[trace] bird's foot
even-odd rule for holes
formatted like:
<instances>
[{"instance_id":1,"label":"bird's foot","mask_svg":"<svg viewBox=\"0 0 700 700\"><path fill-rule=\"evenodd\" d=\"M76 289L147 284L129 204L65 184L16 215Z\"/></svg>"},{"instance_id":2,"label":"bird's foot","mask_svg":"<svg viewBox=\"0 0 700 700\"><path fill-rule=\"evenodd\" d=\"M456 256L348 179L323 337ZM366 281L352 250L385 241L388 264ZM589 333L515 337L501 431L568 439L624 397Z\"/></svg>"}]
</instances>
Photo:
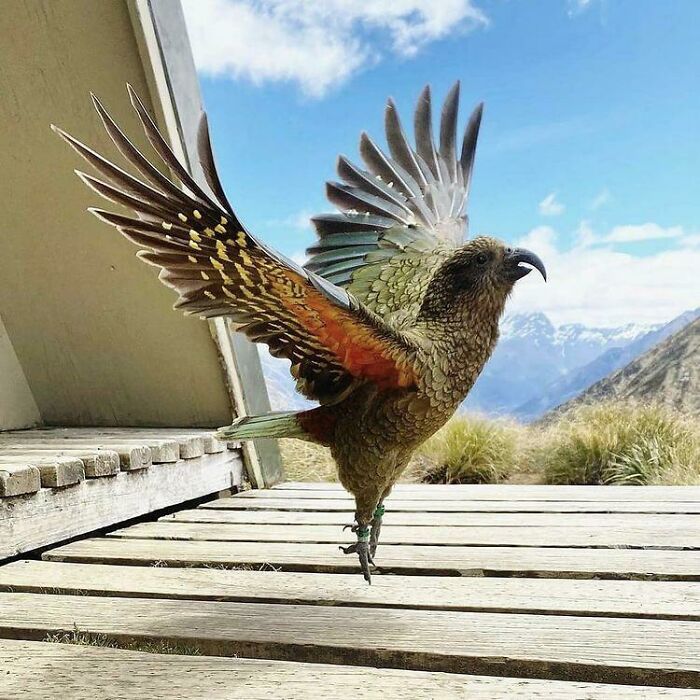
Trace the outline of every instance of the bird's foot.
<instances>
[{"instance_id":1,"label":"bird's foot","mask_svg":"<svg viewBox=\"0 0 700 700\"><path fill-rule=\"evenodd\" d=\"M385 506L380 503L375 510L371 524L369 544L370 552L370 557L374 558L377 549L382 523L382 519L385 512Z\"/></svg>"},{"instance_id":2,"label":"bird's foot","mask_svg":"<svg viewBox=\"0 0 700 700\"><path fill-rule=\"evenodd\" d=\"M370 564L374 565L370 551L370 546L369 542L370 534L370 528L365 526L356 526L357 538L357 542L345 547L341 546L340 549L346 554L357 553L364 578L371 585Z\"/></svg>"}]
</instances>

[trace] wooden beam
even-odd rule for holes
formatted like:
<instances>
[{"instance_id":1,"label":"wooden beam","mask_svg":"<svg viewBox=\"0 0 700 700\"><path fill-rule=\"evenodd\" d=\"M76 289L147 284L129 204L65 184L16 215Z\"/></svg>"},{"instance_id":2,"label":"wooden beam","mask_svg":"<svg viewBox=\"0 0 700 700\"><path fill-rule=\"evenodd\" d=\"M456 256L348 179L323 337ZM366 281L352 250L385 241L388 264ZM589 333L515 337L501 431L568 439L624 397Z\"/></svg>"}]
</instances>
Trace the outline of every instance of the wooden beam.
<instances>
[{"instance_id":1,"label":"wooden beam","mask_svg":"<svg viewBox=\"0 0 700 700\"><path fill-rule=\"evenodd\" d=\"M438 673L238 658L226 658L157 654L104 648L12 640L1 640L0 645L0 690L3 696L28 700L44 700L48 697L69 697L73 700L143 697L152 700L169 700L174 697L203 698L210 700L231 700L236 697L251 700L267 700L283 697L287 700L305 700L315 697L361 700L372 700L381 697L403 700L429 700L433 698L484 700L511 698L515 700L579 700L585 697L600 700L645 700L662 696L671 700L697 697L696 691L676 689L654 689L646 687Z\"/></svg>"},{"instance_id":2,"label":"wooden beam","mask_svg":"<svg viewBox=\"0 0 700 700\"><path fill-rule=\"evenodd\" d=\"M136 517L189 500L219 492L240 484L242 464L238 453L228 451L220 454L205 455L195 460L182 460L173 464L154 465L147 469L130 472L121 472L107 479L90 479L61 490L41 489L30 498L4 498L0 500L0 559L8 557Z\"/></svg>"},{"instance_id":3,"label":"wooden beam","mask_svg":"<svg viewBox=\"0 0 700 700\"><path fill-rule=\"evenodd\" d=\"M323 606L191 601L185 606L176 600L4 593L0 595L0 637L42 639L49 633L79 630L118 639L148 641L188 646L205 654L360 665L457 673L481 673L536 678L545 674L553 680L596 681L686 687L700 687L700 626L695 622L641 619L560 616L555 625L549 615L534 615L365 608L360 616L355 608Z\"/></svg>"},{"instance_id":4,"label":"wooden beam","mask_svg":"<svg viewBox=\"0 0 700 700\"><path fill-rule=\"evenodd\" d=\"M700 551L609 549L592 549L552 548L492 546L465 547L381 545L376 558L378 572L422 574L496 576L524 576L620 579L700 580ZM358 571L357 559L340 553L337 545L325 544L146 540L110 537L81 540L50 550L43 555L44 560L135 565L150 565L160 562L176 567L211 565L231 568L239 566L270 567L293 571L354 573Z\"/></svg>"},{"instance_id":5,"label":"wooden beam","mask_svg":"<svg viewBox=\"0 0 700 700\"><path fill-rule=\"evenodd\" d=\"M0 498L7 498L37 492L41 485L41 481L39 469L35 466L27 465L29 464L19 463L9 463L0 465Z\"/></svg>"},{"instance_id":6,"label":"wooden beam","mask_svg":"<svg viewBox=\"0 0 700 700\"><path fill-rule=\"evenodd\" d=\"M648 528L665 529L679 528L684 529L697 528L699 524L697 515L616 513L530 513L472 512L430 513L392 511L386 514L385 525L406 525L432 527L487 527L492 528L539 527L580 528L587 529L594 525L601 528L625 528L641 524ZM198 508L182 510L159 519L165 522L300 525L330 525L342 527L350 522L347 513L339 511L228 510L221 509Z\"/></svg>"},{"instance_id":7,"label":"wooden beam","mask_svg":"<svg viewBox=\"0 0 700 700\"><path fill-rule=\"evenodd\" d=\"M104 565L27 560L10 563L0 568L0 591L194 600L216 600L236 602L263 602L363 607L377 607L563 615L573 615L700 620L700 582L584 580L529 578L505 578L406 576L375 576L371 587L359 584L358 575L263 571Z\"/></svg>"},{"instance_id":8,"label":"wooden beam","mask_svg":"<svg viewBox=\"0 0 700 700\"><path fill-rule=\"evenodd\" d=\"M613 528L592 526L588 528L551 527L482 527L456 528L444 526L395 526L390 521L382 527L381 544L440 545L447 547L495 545L527 547L616 548L651 549L700 549L700 527L662 529L644 527L643 522L624 528ZM189 523L166 521L142 523L122 529L109 535L115 537L150 539L168 539L202 541L241 541L346 544L349 536L341 527L325 525Z\"/></svg>"},{"instance_id":9,"label":"wooden beam","mask_svg":"<svg viewBox=\"0 0 700 700\"><path fill-rule=\"evenodd\" d=\"M453 501L436 498L429 500L420 499L404 500L400 495L392 496L386 502L387 512L404 512L461 513L465 512L556 513L643 513L655 514L670 513L700 514L700 502L679 502L565 501L493 501L489 500ZM349 498L341 499L294 499L265 497L257 498L240 498L236 497L218 500L204 505L204 508L230 510L319 511L353 513L355 509L353 501Z\"/></svg>"},{"instance_id":10,"label":"wooden beam","mask_svg":"<svg viewBox=\"0 0 700 700\"><path fill-rule=\"evenodd\" d=\"M700 487L686 486L636 486L632 487L610 486L566 486L474 485L444 485L406 484L394 486L391 497L403 500L431 500L470 501L474 500L505 501L635 502L680 502L695 503L700 502ZM304 488L297 484L291 489L287 484L271 489L245 492L236 497L290 499L349 499L349 493L339 485L327 484L325 488Z\"/></svg>"}]
</instances>

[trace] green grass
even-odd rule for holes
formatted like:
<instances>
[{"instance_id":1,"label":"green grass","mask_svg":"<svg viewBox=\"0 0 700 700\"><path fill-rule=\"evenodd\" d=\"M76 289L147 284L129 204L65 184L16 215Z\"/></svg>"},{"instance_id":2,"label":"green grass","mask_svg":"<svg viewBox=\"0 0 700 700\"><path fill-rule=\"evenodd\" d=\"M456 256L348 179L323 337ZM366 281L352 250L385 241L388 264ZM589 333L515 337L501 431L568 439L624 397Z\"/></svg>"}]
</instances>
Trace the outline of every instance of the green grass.
<instances>
[{"instance_id":1,"label":"green grass","mask_svg":"<svg viewBox=\"0 0 700 700\"><path fill-rule=\"evenodd\" d=\"M419 448L401 481L433 483L503 483L598 484L700 484L700 420L664 406L626 402L606 402L575 407L546 425L523 426L515 422L463 414L456 417ZM327 448L296 440L279 440L286 478L295 481L338 481L335 466Z\"/></svg>"},{"instance_id":2,"label":"green grass","mask_svg":"<svg viewBox=\"0 0 700 700\"><path fill-rule=\"evenodd\" d=\"M413 479L429 483L496 483L504 481L517 471L522 461L522 451L526 441L526 432L523 427L511 421L490 419L473 415L461 415L452 419L419 449L408 473Z\"/></svg>"},{"instance_id":3,"label":"green grass","mask_svg":"<svg viewBox=\"0 0 700 700\"><path fill-rule=\"evenodd\" d=\"M599 404L579 406L562 415L553 425L542 429L542 438L531 452L530 458L541 467L545 484L602 484L621 485L666 484L700 484L700 429L697 420L665 406L630 402L605 402Z\"/></svg>"}]
</instances>

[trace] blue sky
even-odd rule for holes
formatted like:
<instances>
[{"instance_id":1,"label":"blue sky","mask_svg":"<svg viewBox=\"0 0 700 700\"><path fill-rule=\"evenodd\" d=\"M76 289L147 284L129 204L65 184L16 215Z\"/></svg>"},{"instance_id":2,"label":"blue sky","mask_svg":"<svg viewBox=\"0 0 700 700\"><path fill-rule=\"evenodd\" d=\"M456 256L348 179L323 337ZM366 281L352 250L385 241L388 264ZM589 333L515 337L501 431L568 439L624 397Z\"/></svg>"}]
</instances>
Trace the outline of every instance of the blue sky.
<instances>
[{"instance_id":1,"label":"blue sky","mask_svg":"<svg viewBox=\"0 0 700 700\"><path fill-rule=\"evenodd\" d=\"M230 198L249 228L285 253L298 256L314 236L305 221L309 214L331 209L324 199L323 182L332 177L338 152L356 158L358 136L364 128L382 144L383 107L389 94L396 100L408 131L416 98L423 85L430 82L435 106L457 78L462 82L462 124L477 101L486 102L469 211L472 234L486 233L534 248L546 260L552 278L549 285L527 278L512 300L512 311L543 310L557 323L578 321L593 325L660 322L700 303L700 177L700 47L697 40L700 4L692 0L371 0L327 0L323 4L301 0L185 0L184 6L222 178Z\"/></svg>"}]
</instances>

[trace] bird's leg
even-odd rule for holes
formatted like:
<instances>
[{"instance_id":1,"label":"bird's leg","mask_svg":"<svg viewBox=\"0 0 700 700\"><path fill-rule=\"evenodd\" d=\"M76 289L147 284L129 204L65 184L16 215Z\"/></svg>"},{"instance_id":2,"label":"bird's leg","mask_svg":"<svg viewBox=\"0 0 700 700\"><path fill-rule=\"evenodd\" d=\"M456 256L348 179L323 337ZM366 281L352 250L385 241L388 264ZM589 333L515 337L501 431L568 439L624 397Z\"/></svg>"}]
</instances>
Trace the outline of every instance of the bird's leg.
<instances>
[{"instance_id":1,"label":"bird's leg","mask_svg":"<svg viewBox=\"0 0 700 700\"><path fill-rule=\"evenodd\" d=\"M364 524L358 520L358 523L353 527L353 531L357 534L357 541L349 546L339 548L346 554L357 553L363 575L366 581L371 584L371 576L369 567L373 562L370 553L370 547L369 543L370 537L370 528L366 523Z\"/></svg>"},{"instance_id":2,"label":"bird's leg","mask_svg":"<svg viewBox=\"0 0 700 700\"><path fill-rule=\"evenodd\" d=\"M375 555L381 530L383 516L385 512L385 507L381 501L375 509L371 523L369 544L370 558L373 559Z\"/></svg>"}]
</instances>

